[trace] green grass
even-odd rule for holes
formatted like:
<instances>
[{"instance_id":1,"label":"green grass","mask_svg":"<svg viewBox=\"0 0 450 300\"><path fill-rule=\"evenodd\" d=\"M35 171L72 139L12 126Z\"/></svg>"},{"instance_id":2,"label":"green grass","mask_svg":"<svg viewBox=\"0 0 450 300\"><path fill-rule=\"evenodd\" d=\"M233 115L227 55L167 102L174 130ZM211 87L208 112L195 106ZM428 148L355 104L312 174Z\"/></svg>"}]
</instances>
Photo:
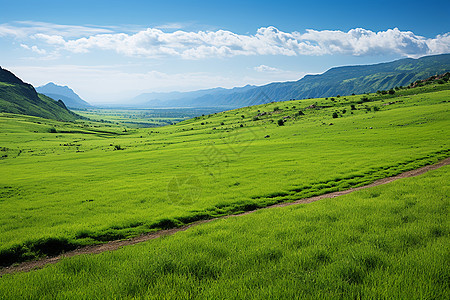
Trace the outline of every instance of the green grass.
<instances>
[{"instance_id":1,"label":"green grass","mask_svg":"<svg viewBox=\"0 0 450 300\"><path fill-rule=\"evenodd\" d=\"M171 125L190 118L201 115L210 114L219 111L219 109L211 108L207 109L193 108L174 108L172 109L94 109L74 110L77 114L93 120L109 123L115 123L118 125L134 128L146 128L163 126L167 125Z\"/></svg>"},{"instance_id":2,"label":"green grass","mask_svg":"<svg viewBox=\"0 0 450 300\"><path fill-rule=\"evenodd\" d=\"M449 84L400 91L393 95L371 95L291 101L244 108L190 119L171 126L145 129L132 129L110 124L82 121L66 123L31 117L0 113L0 212L0 265L57 253L77 246L132 236L161 228L175 227L197 220L235 213L282 202L366 184L378 179L435 162L449 156ZM278 119L285 119L284 126L277 126ZM338 118L332 118L333 111L338 113Z\"/></svg>"},{"instance_id":3,"label":"green grass","mask_svg":"<svg viewBox=\"0 0 450 300\"><path fill-rule=\"evenodd\" d=\"M249 215L213 221L170 236L98 255L84 255L63 260L44 269L21 274L6 275L0 279L0 299L68 298L87 299L123 298L128 299L358 299L448 299L450 295L450 257L449 246L450 242L449 195L448 179L450 171L448 166L417 177L404 179L385 185L371 188L336 198L322 200L314 203L261 210Z\"/></svg>"},{"instance_id":4,"label":"green grass","mask_svg":"<svg viewBox=\"0 0 450 300\"><path fill-rule=\"evenodd\" d=\"M74 121L81 117L68 110L59 103L52 99L42 94L38 94L31 85L20 83L12 83L0 82L0 113L9 113L29 115L52 119L66 121ZM0 73L4 71L1 69Z\"/></svg>"}]
</instances>

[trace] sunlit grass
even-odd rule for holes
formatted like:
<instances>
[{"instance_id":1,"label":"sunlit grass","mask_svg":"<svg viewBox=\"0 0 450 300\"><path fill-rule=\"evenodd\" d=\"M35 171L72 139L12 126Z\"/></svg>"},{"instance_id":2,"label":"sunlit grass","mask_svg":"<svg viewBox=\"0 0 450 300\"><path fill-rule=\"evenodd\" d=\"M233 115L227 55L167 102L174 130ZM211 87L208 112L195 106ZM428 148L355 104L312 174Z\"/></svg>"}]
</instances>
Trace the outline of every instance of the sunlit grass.
<instances>
[{"instance_id":1,"label":"sunlit grass","mask_svg":"<svg viewBox=\"0 0 450 300\"><path fill-rule=\"evenodd\" d=\"M0 299L31 298L97 298L234 299L335 299L339 298L394 299L448 299L450 292L448 281L450 277L449 264L450 220L448 215L449 201L448 179L450 167L444 167L418 177L403 179L390 184L359 191L348 195L308 204L262 210L248 215L214 221L171 236L97 255L84 255L68 259L39 271L5 276L0 280Z\"/></svg>"},{"instance_id":2,"label":"sunlit grass","mask_svg":"<svg viewBox=\"0 0 450 300\"><path fill-rule=\"evenodd\" d=\"M148 129L132 129L121 126L84 121L65 123L37 118L0 113L0 171L0 251L3 265L48 254L55 249L70 249L76 246L131 236L161 228L174 227L200 219L235 213L260 207L369 183L379 178L389 176L435 162L448 156L450 148L448 134L450 130L448 85L440 85L437 92L433 87L398 92L395 96L363 95L324 99L297 100L251 107L190 119L175 125ZM283 126L276 125L280 119L285 121ZM333 119L332 112L337 112L339 117ZM366 96L370 101L361 101Z\"/></svg>"}]
</instances>

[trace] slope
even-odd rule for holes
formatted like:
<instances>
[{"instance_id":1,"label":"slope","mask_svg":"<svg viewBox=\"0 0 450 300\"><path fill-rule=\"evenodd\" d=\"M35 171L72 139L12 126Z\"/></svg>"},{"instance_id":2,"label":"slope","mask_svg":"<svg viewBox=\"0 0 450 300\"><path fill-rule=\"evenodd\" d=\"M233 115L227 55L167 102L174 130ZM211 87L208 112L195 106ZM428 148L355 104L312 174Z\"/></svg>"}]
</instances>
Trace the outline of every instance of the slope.
<instances>
[{"instance_id":1,"label":"slope","mask_svg":"<svg viewBox=\"0 0 450 300\"><path fill-rule=\"evenodd\" d=\"M79 97L73 90L66 86L60 86L51 82L47 84L36 88L36 91L49 97L56 100L62 100L68 108L74 108L83 109L86 108L92 108L92 106L88 103Z\"/></svg>"},{"instance_id":2,"label":"slope","mask_svg":"<svg viewBox=\"0 0 450 300\"><path fill-rule=\"evenodd\" d=\"M1 171L5 176L0 179L1 194L0 209L0 264L5 266L15 262L58 253L84 245L125 238L160 229L178 227L199 220L237 213L271 205L363 185L444 159L449 156L450 146L447 133L450 125L448 118L450 94L450 83L398 90L393 95L374 94L324 99L300 100L249 107L186 120L175 125L149 129L121 130L121 134L110 134L82 131L71 123L45 122L40 119L0 115L1 132L0 143L8 156L1 160ZM83 128L91 128L92 124L79 124ZM51 125L58 134L48 133Z\"/></svg>"},{"instance_id":3,"label":"slope","mask_svg":"<svg viewBox=\"0 0 450 300\"><path fill-rule=\"evenodd\" d=\"M68 121L72 121L80 117L67 109L62 101L57 102L50 98L42 94L38 94L32 85L25 83L10 72L4 69L0 68L0 112L29 115L52 119Z\"/></svg>"},{"instance_id":4,"label":"slope","mask_svg":"<svg viewBox=\"0 0 450 300\"><path fill-rule=\"evenodd\" d=\"M182 93L177 97L165 102L165 106L210 107L221 107L236 108L267 103L275 101L285 101L293 99L302 99L367 93L390 89L399 86L407 85L415 81L427 78L433 75L445 73L450 71L450 54L442 54L444 55L428 56L417 59L408 58L386 63L371 65L347 66L333 68L320 75L308 75L298 81L290 82L273 83L258 87L248 86L243 89L207 92L195 98L184 98ZM149 103L149 108L153 105Z\"/></svg>"}]
</instances>

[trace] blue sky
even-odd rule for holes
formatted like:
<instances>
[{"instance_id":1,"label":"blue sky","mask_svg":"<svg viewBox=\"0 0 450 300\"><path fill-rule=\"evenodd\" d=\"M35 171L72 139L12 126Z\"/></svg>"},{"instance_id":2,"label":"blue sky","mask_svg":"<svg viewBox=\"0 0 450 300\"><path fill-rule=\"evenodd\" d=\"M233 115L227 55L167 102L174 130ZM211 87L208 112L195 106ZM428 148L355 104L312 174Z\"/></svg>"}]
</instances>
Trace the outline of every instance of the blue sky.
<instances>
[{"instance_id":1,"label":"blue sky","mask_svg":"<svg viewBox=\"0 0 450 300\"><path fill-rule=\"evenodd\" d=\"M259 85L275 81L297 80L306 74L321 73L334 66L377 63L407 57L413 57L450 52L450 5L448 1L436 1L429 3L414 1L247 1L135 1L20 1L20 5L13 2L0 0L0 65L36 86L51 82L72 87L81 97L94 104L124 101L144 91L184 91L221 86L227 88L249 84Z\"/></svg>"}]
</instances>

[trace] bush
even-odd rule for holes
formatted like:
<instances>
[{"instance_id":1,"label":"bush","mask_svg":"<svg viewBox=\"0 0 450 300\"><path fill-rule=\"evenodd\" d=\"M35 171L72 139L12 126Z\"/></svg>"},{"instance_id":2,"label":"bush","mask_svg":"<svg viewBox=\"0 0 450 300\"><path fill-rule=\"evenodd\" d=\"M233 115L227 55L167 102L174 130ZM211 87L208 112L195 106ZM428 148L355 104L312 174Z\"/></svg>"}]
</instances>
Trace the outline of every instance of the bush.
<instances>
[{"instance_id":1,"label":"bush","mask_svg":"<svg viewBox=\"0 0 450 300\"><path fill-rule=\"evenodd\" d=\"M395 90L393 89L391 89L387 92L391 95L395 94Z\"/></svg>"},{"instance_id":2,"label":"bush","mask_svg":"<svg viewBox=\"0 0 450 300\"><path fill-rule=\"evenodd\" d=\"M351 110L356 110L356 108L354 104L351 105Z\"/></svg>"},{"instance_id":3,"label":"bush","mask_svg":"<svg viewBox=\"0 0 450 300\"><path fill-rule=\"evenodd\" d=\"M304 113L300 110L298 113L299 116L304 115Z\"/></svg>"},{"instance_id":4,"label":"bush","mask_svg":"<svg viewBox=\"0 0 450 300\"><path fill-rule=\"evenodd\" d=\"M57 133L56 129L54 128L50 128L49 131L51 133Z\"/></svg>"},{"instance_id":5,"label":"bush","mask_svg":"<svg viewBox=\"0 0 450 300\"><path fill-rule=\"evenodd\" d=\"M115 145L114 148L114 150L124 150L124 148L123 148L119 145Z\"/></svg>"},{"instance_id":6,"label":"bush","mask_svg":"<svg viewBox=\"0 0 450 300\"><path fill-rule=\"evenodd\" d=\"M277 106L273 108L275 109L272 111L276 112L274 111L278 111L281 109Z\"/></svg>"},{"instance_id":7,"label":"bush","mask_svg":"<svg viewBox=\"0 0 450 300\"><path fill-rule=\"evenodd\" d=\"M279 119L277 122L278 126L284 126L284 120L283 119Z\"/></svg>"},{"instance_id":8,"label":"bush","mask_svg":"<svg viewBox=\"0 0 450 300\"><path fill-rule=\"evenodd\" d=\"M334 118L338 118L338 116L337 112L333 112L332 117Z\"/></svg>"}]
</instances>

